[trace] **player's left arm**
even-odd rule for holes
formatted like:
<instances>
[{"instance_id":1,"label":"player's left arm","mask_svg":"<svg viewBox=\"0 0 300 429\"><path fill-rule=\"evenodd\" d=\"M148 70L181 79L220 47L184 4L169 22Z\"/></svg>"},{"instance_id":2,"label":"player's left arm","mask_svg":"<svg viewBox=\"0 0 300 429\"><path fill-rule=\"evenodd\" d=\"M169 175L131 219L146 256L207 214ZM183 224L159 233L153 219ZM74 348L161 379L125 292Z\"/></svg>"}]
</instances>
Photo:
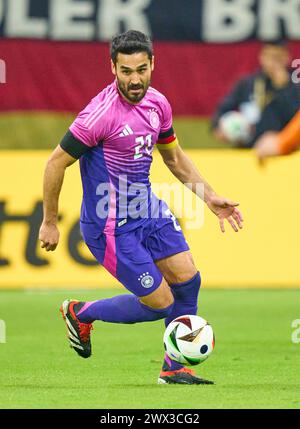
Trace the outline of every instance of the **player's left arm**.
<instances>
[{"instance_id":1,"label":"player's left arm","mask_svg":"<svg viewBox=\"0 0 300 429\"><path fill-rule=\"evenodd\" d=\"M225 218L230 224L235 231L238 232L238 228L242 229L243 223L242 213L236 208L239 204L228 199L217 195L209 184L200 173L197 168L180 146L177 140L175 140L168 144L159 144L157 145L164 162L174 176L190 189L204 201L212 212L218 217L220 226L222 232L225 232L224 224Z\"/></svg>"}]
</instances>

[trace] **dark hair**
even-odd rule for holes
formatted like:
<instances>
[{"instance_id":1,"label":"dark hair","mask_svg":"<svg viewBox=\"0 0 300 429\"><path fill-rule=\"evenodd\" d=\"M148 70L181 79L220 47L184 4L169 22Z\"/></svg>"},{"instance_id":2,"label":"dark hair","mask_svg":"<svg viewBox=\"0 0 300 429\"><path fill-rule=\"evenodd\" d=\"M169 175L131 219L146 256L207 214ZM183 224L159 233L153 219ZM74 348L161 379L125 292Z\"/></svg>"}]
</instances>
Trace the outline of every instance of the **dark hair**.
<instances>
[{"instance_id":1,"label":"dark hair","mask_svg":"<svg viewBox=\"0 0 300 429\"><path fill-rule=\"evenodd\" d=\"M284 39L276 39L274 40L270 40L264 41L263 46L270 46L277 47L288 48L288 45L286 40Z\"/></svg>"},{"instance_id":2,"label":"dark hair","mask_svg":"<svg viewBox=\"0 0 300 429\"><path fill-rule=\"evenodd\" d=\"M117 61L117 57L118 53L131 54L141 52L146 52L151 62L153 55L153 48L152 43L149 37L140 31L132 30L127 31L127 32L114 36L111 42L110 47L110 51L111 59L115 65Z\"/></svg>"}]
</instances>

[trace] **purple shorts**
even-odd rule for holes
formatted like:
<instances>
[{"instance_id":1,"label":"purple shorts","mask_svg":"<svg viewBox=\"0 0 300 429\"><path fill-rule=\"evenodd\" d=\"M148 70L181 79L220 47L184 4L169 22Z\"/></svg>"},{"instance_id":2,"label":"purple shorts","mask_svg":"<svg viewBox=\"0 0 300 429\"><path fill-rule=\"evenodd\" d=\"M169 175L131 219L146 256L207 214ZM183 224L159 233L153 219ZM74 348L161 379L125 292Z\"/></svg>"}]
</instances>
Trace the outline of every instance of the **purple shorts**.
<instances>
[{"instance_id":1,"label":"purple shorts","mask_svg":"<svg viewBox=\"0 0 300 429\"><path fill-rule=\"evenodd\" d=\"M154 261L185 251L190 249L185 239L180 227L172 215L172 217L164 218L150 219L136 229L116 236L103 233L96 232L94 224L88 224L81 221L81 231L85 242L91 252L98 261L131 292L139 297L149 295L159 287L162 281L162 275Z\"/></svg>"}]
</instances>

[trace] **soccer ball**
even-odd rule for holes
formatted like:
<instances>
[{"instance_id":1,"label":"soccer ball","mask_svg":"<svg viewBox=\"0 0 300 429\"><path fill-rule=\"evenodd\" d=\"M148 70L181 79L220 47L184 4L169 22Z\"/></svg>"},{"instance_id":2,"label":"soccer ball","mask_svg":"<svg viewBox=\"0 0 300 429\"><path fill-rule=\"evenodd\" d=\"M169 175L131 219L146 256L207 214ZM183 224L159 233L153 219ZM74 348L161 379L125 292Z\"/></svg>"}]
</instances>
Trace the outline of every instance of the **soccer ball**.
<instances>
[{"instance_id":1,"label":"soccer ball","mask_svg":"<svg viewBox=\"0 0 300 429\"><path fill-rule=\"evenodd\" d=\"M195 315L183 315L173 320L167 327L165 331L163 340L165 349L168 356L173 360L185 365L196 365L205 361L214 349L215 340L213 330L210 324L206 320L199 316Z\"/></svg>"},{"instance_id":2,"label":"soccer ball","mask_svg":"<svg viewBox=\"0 0 300 429\"><path fill-rule=\"evenodd\" d=\"M233 143L246 143L249 139L251 135L251 125L243 114L237 111L229 111L223 115L220 119L219 124L221 132L223 133L226 139Z\"/></svg>"}]
</instances>

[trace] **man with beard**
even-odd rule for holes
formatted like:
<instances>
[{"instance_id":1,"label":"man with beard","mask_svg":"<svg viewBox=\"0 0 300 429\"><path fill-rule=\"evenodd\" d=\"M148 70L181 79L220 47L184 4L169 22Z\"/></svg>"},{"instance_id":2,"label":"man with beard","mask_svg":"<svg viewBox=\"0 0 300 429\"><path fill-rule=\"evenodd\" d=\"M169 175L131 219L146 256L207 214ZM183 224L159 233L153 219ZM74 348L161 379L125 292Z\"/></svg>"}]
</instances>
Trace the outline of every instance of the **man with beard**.
<instances>
[{"instance_id":1,"label":"man with beard","mask_svg":"<svg viewBox=\"0 0 300 429\"><path fill-rule=\"evenodd\" d=\"M197 300L201 282L200 274L194 265L188 245L175 218L164 201L160 200L152 193L149 175L153 149L156 144L166 165L177 178L201 197L218 219L223 233L225 218L236 232L242 225L242 216L236 208L238 204L216 195L180 147L173 129L171 108L166 98L149 84L154 66L152 43L147 36L137 31L129 31L113 38L111 45L111 69L116 78L114 82L99 93L77 117L60 144L53 153L46 167L44 179L44 218L40 230L40 239L43 247L48 251L54 251L60 238L57 226L58 200L66 167L79 159L83 188L83 198L80 220L81 230L85 242L96 259L132 293L92 302L66 300L62 303L61 311L67 326L70 344L81 357L88 358L91 354L90 331L95 320L128 324L165 319L166 325L180 315L197 313ZM197 377L194 372L165 356L158 383L197 384L212 384L212 382ZM139 205L132 204L139 193Z\"/></svg>"}]
</instances>

